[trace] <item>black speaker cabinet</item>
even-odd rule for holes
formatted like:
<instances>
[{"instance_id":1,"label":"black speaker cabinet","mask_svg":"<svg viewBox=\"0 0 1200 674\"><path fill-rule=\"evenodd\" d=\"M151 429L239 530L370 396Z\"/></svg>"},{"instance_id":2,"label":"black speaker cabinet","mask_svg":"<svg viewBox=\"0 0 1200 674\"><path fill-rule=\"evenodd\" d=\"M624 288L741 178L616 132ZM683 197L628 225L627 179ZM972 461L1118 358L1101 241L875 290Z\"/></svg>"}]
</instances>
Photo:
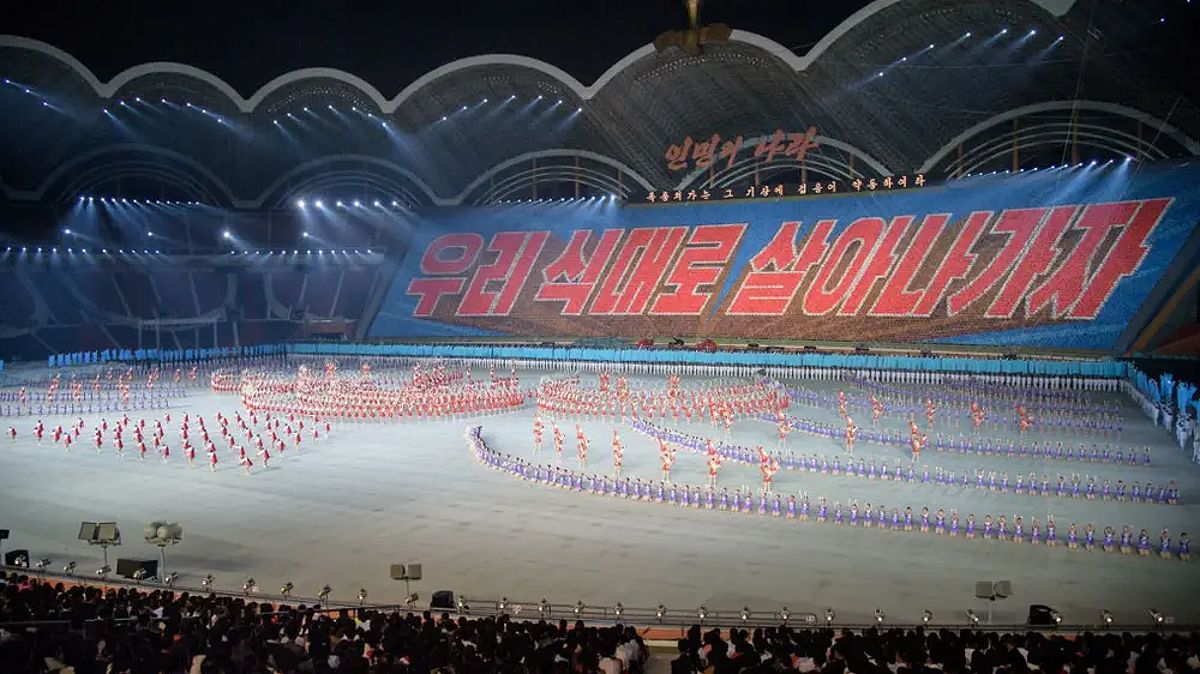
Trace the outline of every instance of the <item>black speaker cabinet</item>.
<instances>
[{"instance_id":1,"label":"black speaker cabinet","mask_svg":"<svg viewBox=\"0 0 1200 674\"><path fill-rule=\"evenodd\" d=\"M454 595L452 591L446 590L439 590L432 593L430 604L430 608L454 609Z\"/></svg>"},{"instance_id":2,"label":"black speaker cabinet","mask_svg":"<svg viewBox=\"0 0 1200 674\"><path fill-rule=\"evenodd\" d=\"M142 560L118 558L117 562L116 571L116 575L126 578L133 579L138 570L144 571L144 578L153 578L157 577L157 560Z\"/></svg>"},{"instance_id":3,"label":"black speaker cabinet","mask_svg":"<svg viewBox=\"0 0 1200 674\"><path fill-rule=\"evenodd\" d=\"M27 566L30 562L30 559L28 550L20 549L17 549L6 552L4 555L4 563L8 566L17 566L17 558L24 558Z\"/></svg>"},{"instance_id":4,"label":"black speaker cabinet","mask_svg":"<svg viewBox=\"0 0 1200 674\"><path fill-rule=\"evenodd\" d=\"M1052 615L1053 609L1045 605L1035 604L1029 606L1028 624L1032 626L1051 626L1055 625Z\"/></svg>"}]
</instances>

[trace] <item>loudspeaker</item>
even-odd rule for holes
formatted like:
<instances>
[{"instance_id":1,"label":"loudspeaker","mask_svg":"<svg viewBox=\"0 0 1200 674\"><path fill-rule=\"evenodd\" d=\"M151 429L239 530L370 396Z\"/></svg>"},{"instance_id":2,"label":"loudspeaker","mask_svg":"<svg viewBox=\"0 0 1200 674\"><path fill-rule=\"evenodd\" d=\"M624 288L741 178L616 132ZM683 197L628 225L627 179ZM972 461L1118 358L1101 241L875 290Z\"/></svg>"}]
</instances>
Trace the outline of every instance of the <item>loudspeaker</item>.
<instances>
[{"instance_id":1,"label":"loudspeaker","mask_svg":"<svg viewBox=\"0 0 1200 674\"><path fill-rule=\"evenodd\" d=\"M430 603L430 608L435 608L450 609L454 608L454 595L452 591L446 590L439 590L432 593Z\"/></svg>"},{"instance_id":2,"label":"loudspeaker","mask_svg":"<svg viewBox=\"0 0 1200 674\"><path fill-rule=\"evenodd\" d=\"M1033 626L1051 626L1055 625L1052 615L1053 609L1045 605L1035 604L1029 606L1028 625Z\"/></svg>"},{"instance_id":3,"label":"loudspeaker","mask_svg":"<svg viewBox=\"0 0 1200 674\"><path fill-rule=\"evenodd\" d=\"M116 568L116 574L121 577L133 579L138 570L144 571L144 578L153 578L157 577L158 560L142 560L118 558Z\"/></svg>"},{"instance_id":4,"label":"loudspeaker","mask_svg":"<svg viewBox=\"0 0 1200 674\"><path fill-rule=\"evenodd\" d=\"M30 558L28 550L22 549L17 549L15 550L9 551L4 554L4 562L6 566L16 566L18 557L23 557L26 561L26 567L30 562L31 558Z\"/></svg>"},{"instance_id":5,"label":"loudspeaker","mask_svg":"<svg viewBox=\"0 0 1200 674\"><path fill-rule=\"evenodd\" d=\"M10 531L7 529L0 529L0 540L5 540L9 538Z\"/></svg>"},{"instance_id":6,"label":"loudspeaker","mask_svg":"<svg viewBox=\"0 0 1200 674\"><path fill-rule=\"evenodd\" d=\"M406 571L408 580L420 580L422 577L422 567L421 563L411 563L406 565L405 569Z\"/></svg>"}]
</instances>

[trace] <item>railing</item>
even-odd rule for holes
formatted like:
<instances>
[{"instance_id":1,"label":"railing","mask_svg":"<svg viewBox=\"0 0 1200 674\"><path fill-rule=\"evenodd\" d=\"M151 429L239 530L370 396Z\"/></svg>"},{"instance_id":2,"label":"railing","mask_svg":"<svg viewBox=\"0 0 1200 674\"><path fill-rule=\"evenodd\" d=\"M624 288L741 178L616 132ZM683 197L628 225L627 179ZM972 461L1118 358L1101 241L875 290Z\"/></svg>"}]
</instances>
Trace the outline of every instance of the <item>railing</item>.
<instances>
[{"instance_id":1,"label":"railing","mask_svg":"<svg viewBox=\"0 0 1200 674\"><path fill-rule=\"evenodd\" d=\"M507 616L511 619L623 624L649 628L677 628L683 631L694 625L710 628L756 628L787 624L798 629L826 628L839 630L896 629L971 629L996 632L1044 632L1064 635L1087 631L1120 632L1192 632L1200 629L1200 624L1176 624L1166 615L1157 620L1148 617L1144 623L1121 623L1061 624L1050 626L1019 624L984 624L970 620L964 611L960 622L951 622L933 617L927 622L898 622L883 620L869 623L845 622L825 613L795 612L783 607L768 609L709 609L705 607L625 607L619 604L604 606L550 602L544 599L533 601L456 596L453 607L432 607L415 602L381 603L364 600L345 601L330 597L305 597L292 594L264 593L251 588L240 591L219 589L215 584L199 587L177 583L167 584L154 580L137 581L116 577L99 578L82 574L60 573L45 569L5 565L2 572L22 574L43 582L60 582L88 587L118 588L218 596L292 607L303 605L319 612L368 609L383 611L418 612L427 610L474 618Z\"/></svg>"}]
</instances>

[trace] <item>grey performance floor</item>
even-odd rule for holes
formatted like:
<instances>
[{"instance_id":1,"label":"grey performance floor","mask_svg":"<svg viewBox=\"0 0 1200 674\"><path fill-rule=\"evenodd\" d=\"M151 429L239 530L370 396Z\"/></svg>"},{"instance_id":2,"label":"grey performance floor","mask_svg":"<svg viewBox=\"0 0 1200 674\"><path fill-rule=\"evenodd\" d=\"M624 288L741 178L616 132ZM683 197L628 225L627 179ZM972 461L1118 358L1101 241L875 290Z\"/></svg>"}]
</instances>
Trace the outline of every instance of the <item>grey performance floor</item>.
<instances>
[{"instance_id":1,"label":"grey performance floor","mask_svg":"<svg viewBox=\"0 0 1200 674\"><path fill-rule=\"evenodd\" d=\"M100 566L100 551L75 541L79 521L118 521L126 541L111 557L157 558L157 549L141 540L142 526L151 519L181 522L185 541L167 550L167 565L192 586L210 572L221 589L238 589L249 575L269 593L290 580L300 595L311 596L326 582L336 598L351 600L362 586L373 601L400 601L405 587L387 576L391 562L422 562L425 577L412 587L426 600L432 590L447 589L481 598L638 606L692 612L697 607L821 612L834 606L840 620L866 620L877 607L898 622L916 622L923 608L933 610L937 622L960 623L968 607L984 615L989 607L973 597L976 580L1012 580L1015 595L994 605L996 623L1023 622L1029 603L1051 604L1071 623L1094 623L1107 607L1121 624L1147 622L1146 609L1157 608L1180 622L1200 622L1200 563L934 536L678 508L562 491L514 479L476 464L462 437L467 425L482 424L486 441L500 451L547 463L555 459L548 440L535 458L531 438L533 407L507 414L444 422L335 425L332 435L243 475L230 453L222 450L219 472L210 474L200 452L195 470L187 468L170 424L171 460L138 462L130 448L118 459L109 443L98 456L90 444L91 429L101 415L84 416L89 428L71 452L30 435L36 418L17 418L18 440L0 440L0 526L13 532L4 549L25 548L59 566L74 559L82 570ZM981 469L1051 475L1075 473L1161 484L1174 479L1181 489L1183 505L1169 506L1048 498L784 472L776 476L776 491L887 505L955 509L961 513L1025 518L1054 516L1062 540L1070 522L1121 525L1148 529L1155 543L1162 527L1200 537L1200 473L1163 430L1154 428L1123 394L1091 394L1122 403L1126 421L1121 447L1153 447L1153 464L1146 468L927 452L920 463L954 470ZM625 450L625 475L659 478L656 442L618 424ZM184 410L210 418L219 410L232 417L237 399L198 391L170 410L176 422ZM591 442L590 471L611 471L612 422L582 422ZM775 448L777 432L772 424L745 420L733 426L732 442ZM680 451L673 476L677 482L704 484L705 457ZM844 456L839 443L793 434L787 446L797 452ZM725 463L719 481L731 488L761 482L756 468ZM855 456L908 462L901 450L859 443ZM827 409L793 407L793 415L838 424L832 405ZM563 421L568 466L574 465L573 421ZM834 384L806 382L806 386L834 394ZM697 423L685 431L712 435L710 426ZM889 428L901 429L907 420L884 419ZM1042 442L1072 438L1047 432ZM47 428L70 419L45 417Z\"/></svg>"}]
</instances>

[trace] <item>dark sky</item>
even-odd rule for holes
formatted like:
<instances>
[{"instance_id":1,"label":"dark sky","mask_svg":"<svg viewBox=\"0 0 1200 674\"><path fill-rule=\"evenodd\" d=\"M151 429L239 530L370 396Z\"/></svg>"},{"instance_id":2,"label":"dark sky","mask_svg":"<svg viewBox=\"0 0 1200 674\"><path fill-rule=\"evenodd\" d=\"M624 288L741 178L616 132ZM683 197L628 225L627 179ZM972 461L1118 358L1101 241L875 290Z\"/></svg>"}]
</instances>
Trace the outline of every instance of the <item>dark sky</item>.
<instances>
[{"instance_id":1,"label":"dark sky","mask_svg":"<svg viewBox=\"0 0 1200 674\"><path fill-rule=\"evenodd\" d=\"M666 31L684 28L688 19L682 0L414 0L355 2L347 0L175 0L96 2L73 0L31 0L6 6L0 31L43 40L72 53L105 81L127 67L149 61L176 61L206 69L224 79L246 96L277 75L301 67L336 67L362 77L390 97L426 71L455 59L485 53L503 52L535 57L560 67L587 85L620 58ZM735 28L758 32L801 52L865 3L857 0L704 0L701 23L724 22Z\"/></svg>"}]
</instances>

